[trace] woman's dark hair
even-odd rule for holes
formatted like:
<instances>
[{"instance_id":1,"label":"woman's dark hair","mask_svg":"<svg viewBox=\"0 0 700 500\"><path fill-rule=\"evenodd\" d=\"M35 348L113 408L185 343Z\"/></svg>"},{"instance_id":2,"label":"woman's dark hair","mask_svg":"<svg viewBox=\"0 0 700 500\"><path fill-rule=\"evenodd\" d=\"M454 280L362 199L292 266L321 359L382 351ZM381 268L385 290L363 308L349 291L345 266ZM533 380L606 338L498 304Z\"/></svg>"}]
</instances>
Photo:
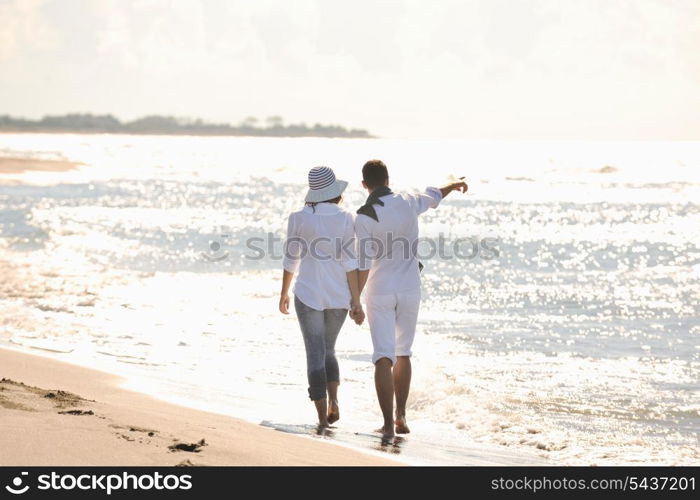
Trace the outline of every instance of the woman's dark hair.
<instances>
[{"instance_id":1,"label":"woman's dark hair","mask_svg":"<svg viewBox=\"0 0 700 500\"><path fill-rule=\"evenodd\" d=\"M362 169L363 179L368 188L373 189L386 185L388 180L388 171L386 165L380 160L374 159L365 163Z\"/></svg>"},{"instance_id":2,"label":"woman's dark hair","mask_svg":"<svg viewBox=\"0 0 700 500\"><path fill-rule=\"evenodd\" d=\"M341 201L342 197L342 195L337 196L337 197L319 202L306 202L306 205L312 207L313 212L315 213L315 206L319 203L333 203L337 204Z\"/></svg>"}]
</instances>

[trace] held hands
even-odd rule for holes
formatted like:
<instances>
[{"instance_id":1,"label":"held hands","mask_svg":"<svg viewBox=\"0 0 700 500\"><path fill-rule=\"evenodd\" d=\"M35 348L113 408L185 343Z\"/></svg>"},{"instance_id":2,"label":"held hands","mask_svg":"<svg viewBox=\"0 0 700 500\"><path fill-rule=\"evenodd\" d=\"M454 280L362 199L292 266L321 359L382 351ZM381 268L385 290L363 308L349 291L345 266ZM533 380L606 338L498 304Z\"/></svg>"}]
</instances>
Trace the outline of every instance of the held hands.
<instances>
[{"instance_id":1,"label":"held hands","mask_svg":"<svg viewBox=\"0 0 700 500\"><path fill-rule=\"evenodd\" d=\"M283 294L280 296L279 305L279 309L282 314L289 314L289 305L290 301L289 296L288 294Z\"/></svg>"},{"instance_id":2,"label":"held hands","mask_svg":"<svg viewBox=\"0 0 700 500\"><path fill-rule=\"evenodd\" d=\"M354 320L357 325L360 325L364 322L365 316L361 303L358 301L353 303L349 312L350 317ZM289 306L290 300L288 294L280 295L279 306L279 310L282 314L289 315Z\"/></svg>"},{"instance_id":3,"label":"held hands","mask_svg":"<svg viewBox=\"0 0 700 500\"><path fill-rule=\"evenodd\" d=\"M358 300L356 303L354 300L349 311L349 316L354 320L357 325L361 325L364 322L365 316L361 303Z\"/></svg>"},{"instance_id":4,"label":"held hands","mask_svg":"<svg viewBox=\"0 0 700 500\"><path fill-rule=\"evenodd\" d=\"M360 325L364 322L365 316L361 303L359 302L353 302L351 308L349 312L350 317L354 320L357 325ZM288 294L284 294L280 296L279 305L279 310L282 314L289 315L289 306L290 300Z\"/></svg>"}]
</instances>

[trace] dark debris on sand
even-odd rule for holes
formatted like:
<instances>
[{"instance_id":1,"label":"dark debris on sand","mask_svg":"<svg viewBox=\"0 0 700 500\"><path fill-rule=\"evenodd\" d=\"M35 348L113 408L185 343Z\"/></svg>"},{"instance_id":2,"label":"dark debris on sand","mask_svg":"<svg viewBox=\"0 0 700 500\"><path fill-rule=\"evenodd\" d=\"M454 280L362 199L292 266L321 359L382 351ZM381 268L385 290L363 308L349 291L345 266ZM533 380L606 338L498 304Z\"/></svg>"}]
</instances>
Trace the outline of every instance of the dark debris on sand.
<instances>
[{"instance_id":1,"label":"dark debris on sand","mask_svg":"<svg viewBox=\"0 0 700 500\"><path fill-rule=\"evenodd\" d=\"M57 412L60 414L71 415L81 416L86 415L94 415L94 412L91 410L69 410L65 411L61 411Z\"/></svg>"},{"instance_id":2,"label":"dark debris on sand","mask_svg":"<svg viewBox=\"0 0 700 500\"><path fill-rule=\"evenodd\" d=\"M196 453L200 452L202 447L207 446L205 439L201 439L199 442L193 443L176 443L167 447L172 451L183 451Z\"/></svg>"},{"instance_id":3,"label":"dark debris on sand","mask_svg":"<svg viewBox=\"0 0 700 500\"><path fill-rule=\"evenodd\" d=\"M129 428L130 433L131 432L139 432L146 433L149 437L153 437L159 431L139 427L131 426Z\"/></svg>"}]
</instances>

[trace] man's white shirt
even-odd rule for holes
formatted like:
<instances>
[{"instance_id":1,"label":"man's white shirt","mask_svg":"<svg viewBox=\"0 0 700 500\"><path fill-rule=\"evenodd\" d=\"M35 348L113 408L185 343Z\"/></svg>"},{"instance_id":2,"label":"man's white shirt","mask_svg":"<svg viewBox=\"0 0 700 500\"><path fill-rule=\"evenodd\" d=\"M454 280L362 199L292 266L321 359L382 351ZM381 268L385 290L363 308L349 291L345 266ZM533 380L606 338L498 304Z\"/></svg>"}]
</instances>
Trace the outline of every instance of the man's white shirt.
<instances>
[{"instance_id":1,"label":"man's white shirt","mask_svg":"<svg viewBox=\"0 0 700 500\"><path fill-rule=\"evenodd\" d=\"M436 208L442 199L441 190L429 186L424 193L417 194L393 193L379 198L385 205L373 204L378 221L364 214L358 214L355 219L355 231L357 246L358 269L370 271L366 287L366 295L379 295L420 290L420 278L417 255L417 249L419 233L418 216L430 208Z\"/></svg>"}]
</instances>

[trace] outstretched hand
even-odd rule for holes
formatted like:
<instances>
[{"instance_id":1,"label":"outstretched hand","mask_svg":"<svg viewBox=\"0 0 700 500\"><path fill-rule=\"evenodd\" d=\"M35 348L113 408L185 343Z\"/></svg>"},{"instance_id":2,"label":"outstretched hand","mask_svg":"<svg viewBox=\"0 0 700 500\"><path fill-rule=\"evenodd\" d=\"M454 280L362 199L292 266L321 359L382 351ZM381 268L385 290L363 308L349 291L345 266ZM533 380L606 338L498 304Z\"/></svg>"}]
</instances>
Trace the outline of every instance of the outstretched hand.
<instances>
[{"instance_id":1,"label":"outstretched hand","mask_svg":"<svg viewBox=\"0 0 700 500\"><path fill-rule=\"evenodd\" d=\"M465 177L460 177L458 181L447 185L440 189L443 198L453 191L461 191L462 193L466 193L468 189L468 185L464 180Z\"/></svg>"},{"instance_id":2,"label":"outstretched hand","mask_svg":"<svg viewBox=\"0 0 700 500\"><path fill-rule=\"evenodd\" d=\"M452 191L461 191L462 193L466 193L468 189L468 185L467 184L464 180L465 177L460 177L458 181L451 184L450 186Z\"/></svg>"}]
</instances>

